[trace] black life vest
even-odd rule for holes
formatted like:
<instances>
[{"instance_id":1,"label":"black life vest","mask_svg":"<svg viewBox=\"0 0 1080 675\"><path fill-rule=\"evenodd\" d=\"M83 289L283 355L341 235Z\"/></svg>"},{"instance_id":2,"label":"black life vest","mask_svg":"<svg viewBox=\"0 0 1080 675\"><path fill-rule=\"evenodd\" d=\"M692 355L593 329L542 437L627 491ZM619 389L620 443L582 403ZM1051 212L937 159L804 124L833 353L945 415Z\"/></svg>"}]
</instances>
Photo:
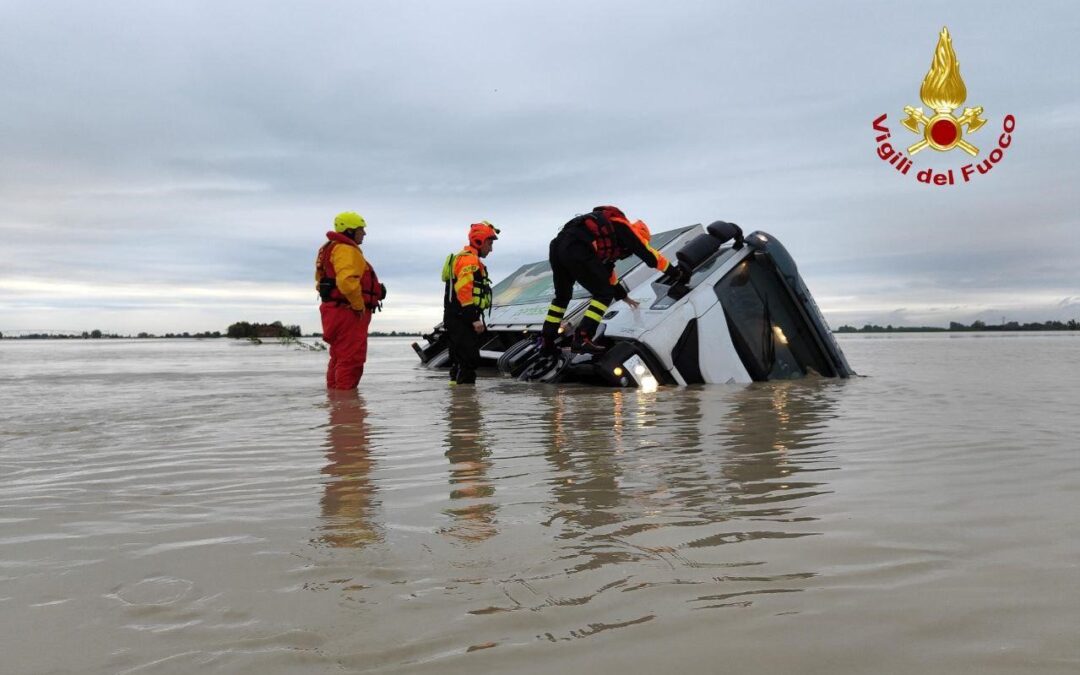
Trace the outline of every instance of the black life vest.
<instances>
[{"instance_id":1,"label":"black life vest","mask_svg":"<svg viewBox=\"0 0 1080 675\"><path fill-rule=\"evenodd\" d=\"M596 207L592 212L575 217L566 223L564 229L572 229L585 234L586 238L591 242L598 257L603 263L611 263L627 256L630 253L619 245L614 223L609 216L620 218L625 222L625 217L620 210L610 207Z\"/></svg>"}]
</instances>

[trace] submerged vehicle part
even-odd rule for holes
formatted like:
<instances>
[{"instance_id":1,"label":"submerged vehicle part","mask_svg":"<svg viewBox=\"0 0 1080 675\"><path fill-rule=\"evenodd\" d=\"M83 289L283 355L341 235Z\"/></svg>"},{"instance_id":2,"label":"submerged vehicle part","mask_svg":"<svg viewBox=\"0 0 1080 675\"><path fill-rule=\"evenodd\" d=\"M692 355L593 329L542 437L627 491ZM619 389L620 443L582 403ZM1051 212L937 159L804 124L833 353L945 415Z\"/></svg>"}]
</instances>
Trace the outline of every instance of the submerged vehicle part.
<instances>
[{"instance_id":1,"label":"submerged vehicle part","mask_svg":"<svg viewBox=\"0 0 1080 675\"><path fill-rule=\"evenodd\" d=\"M556 356L540 355L537 339L554 289L547 261L524 266L495 286L493 307L481 353L485 363L506 375L534 382L585 382L611 386L650 389L667 384L731 383L800 378L809 375L846 378L854 374L786 248L774 237L758 230L742 238L733 225L719 221L705 228L699 225L658 233L652 244L690 273L687 281L677 282L633 259L620 261L615 271L640 306L635 310L625 303L613 302L593 340L607 349L601 354L575 354L564 347ZM438 325L422 342L413 345L425 367L446 367L448 359L446 339ZM588 293L577 287L563 324L571 328L579 322L588 302Z\"/></svg>"}]
</instances>

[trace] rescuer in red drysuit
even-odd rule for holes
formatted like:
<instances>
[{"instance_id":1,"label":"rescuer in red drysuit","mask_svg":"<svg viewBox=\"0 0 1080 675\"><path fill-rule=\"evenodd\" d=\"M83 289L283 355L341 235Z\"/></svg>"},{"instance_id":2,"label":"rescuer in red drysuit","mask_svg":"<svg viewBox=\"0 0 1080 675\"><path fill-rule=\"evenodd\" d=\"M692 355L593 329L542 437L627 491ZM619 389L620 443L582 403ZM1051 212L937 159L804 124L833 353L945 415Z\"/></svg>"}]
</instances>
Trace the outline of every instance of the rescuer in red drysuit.
<instances>
[{"instance_id":1,"label":"rescuer in red drysuit","mask_svg":"<svg viewBox=\"0 0 1080 675\"><path fill-rule=\"evenodd\" d=\"M322 301L320 308L324 341L328 343L330 359L327 370L327 387L331 389L355 389L362 376L367 355L368 330L373 311L380 308L386 292L370 264L365 259L359 245L363 241L366 231L366 222L359 214L345 211L334 218L334 231L327 232L327 243L320 248L316 261L315 280Z\"/></svg>"}]
</instances>

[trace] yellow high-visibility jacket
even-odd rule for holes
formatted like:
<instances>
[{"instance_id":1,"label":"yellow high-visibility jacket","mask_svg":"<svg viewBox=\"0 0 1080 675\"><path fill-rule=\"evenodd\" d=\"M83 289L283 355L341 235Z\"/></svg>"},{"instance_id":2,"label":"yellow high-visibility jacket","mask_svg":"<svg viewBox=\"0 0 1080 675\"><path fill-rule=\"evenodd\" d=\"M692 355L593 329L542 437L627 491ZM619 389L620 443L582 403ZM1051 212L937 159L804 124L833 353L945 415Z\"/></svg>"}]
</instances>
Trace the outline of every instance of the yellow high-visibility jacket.
<instances>
[{"instance_id":1,"label":"yellow high-visibility jacket","mask_svg":"<svg viewBox=\"0 0 1080 675\"><path fill-rule=\"evenodd\" d=\"M328 232L328 241L320 250L316 260L315 272L316 288L322 278L329 276L335 278L338 301L346 301L354 310L363 311L368 308L364 296L364 279L371 276L370 267L365 259L361 250L357 244L343 235ZM326 247L332 247L329 256L325 255Z\"/></svg>"}]
</instances>

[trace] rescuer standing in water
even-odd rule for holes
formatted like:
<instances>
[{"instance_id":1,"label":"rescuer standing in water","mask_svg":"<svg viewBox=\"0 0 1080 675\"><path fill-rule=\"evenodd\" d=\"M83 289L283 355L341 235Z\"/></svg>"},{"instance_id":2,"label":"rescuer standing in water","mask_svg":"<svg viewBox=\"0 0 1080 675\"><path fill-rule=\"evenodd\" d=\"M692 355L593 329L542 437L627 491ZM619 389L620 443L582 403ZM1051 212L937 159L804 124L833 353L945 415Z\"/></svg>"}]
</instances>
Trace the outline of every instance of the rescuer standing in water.
<instances>
[{"instance_id":1,"label":"rescuer standing in water","mask_svg":"<svg viewBox=\"0 0 1080 675\"><path fill-rule=\"evenodd\" d=\"M571 219L550 243L549 260L552 269L555 297L550 306L542 330L542 353L549 355L557 353L556 340L576 281L593 296L572 341L572 351L599 354L605 350L591 340L612 300L622 300L635 309L638 305L619 282L614 272L615 262L634 254L649 266L664 272L674 281L685 281L690 275L650 246L651 235L647 226L640 220L631 223L619 208L612 206L597 206L589 213Z\"/></svg>"},{"instance_id":2,"label":"rescuer standing in water","mask_svg":"<svg viewBox=\"0 0 1080 675\"><path fill-rule=\"evenodd\" d=\"M480 360L480 337L486 330L482 315L483 311L490 309L492 302L492 289L486 268L482 261L491 251L499 230L486 221L471 224L468 233L468 243L459 253L448 256L442 271L442 279L445 284L443 321L450 343L450 378L452 384L474 384Z\"/></svg>"},{"instance_id":3,"label":"rescuer standing in water","mask_svg":"<svg viewBox=\"0 0 1080 675\"><path fill-rule=\"evenodd\" d=\"M320 309L324 341L328 343L330 359L327 370L327 387L331 389L355 389L363 373L367 352L368 331L373 311L380 308L386 293L374 270L366 260L360 248L366 233L366 221L355 212L342 212L334 218L334 230L326 233L328 241L319 250L315 267L316 286L322 301Z\"/></svg>"}]
</instances>

